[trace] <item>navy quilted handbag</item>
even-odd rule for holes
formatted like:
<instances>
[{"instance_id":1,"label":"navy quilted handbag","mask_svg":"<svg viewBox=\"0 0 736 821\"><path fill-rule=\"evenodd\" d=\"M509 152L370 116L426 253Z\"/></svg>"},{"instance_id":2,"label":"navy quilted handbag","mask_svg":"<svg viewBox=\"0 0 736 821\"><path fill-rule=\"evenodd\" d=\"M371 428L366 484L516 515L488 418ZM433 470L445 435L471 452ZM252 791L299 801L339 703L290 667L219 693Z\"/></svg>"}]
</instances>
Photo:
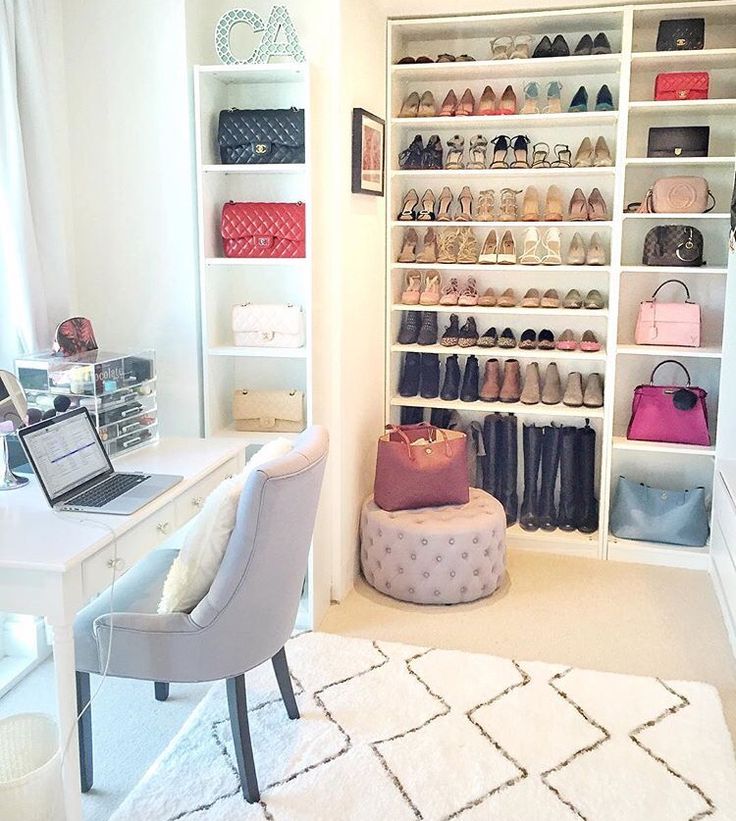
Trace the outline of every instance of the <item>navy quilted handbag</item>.
<instances>
[{"instance_id":1,"label":"navy quilted handbag","mask_svg":"<svg viewBox=\"0 0 736 821\"><path fill-rule=\"evenodd\" d=\"M231 109L220 111L218 129L218 142L222 164L289 164L305 162L305 140L304 109L291 108L289 109L259 109L247 110Z\"/></svg>"}]
</instances>

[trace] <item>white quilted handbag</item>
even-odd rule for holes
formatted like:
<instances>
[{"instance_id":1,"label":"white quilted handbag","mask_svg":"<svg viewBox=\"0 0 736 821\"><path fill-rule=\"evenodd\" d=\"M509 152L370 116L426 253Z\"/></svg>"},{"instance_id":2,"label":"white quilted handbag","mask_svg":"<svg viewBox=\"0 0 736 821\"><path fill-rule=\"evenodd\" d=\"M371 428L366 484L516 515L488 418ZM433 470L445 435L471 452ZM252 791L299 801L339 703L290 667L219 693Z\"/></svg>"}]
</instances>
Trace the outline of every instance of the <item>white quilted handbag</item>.
<instances>
[{"instance_id":1,"label":"white quilted handbag","mask_svg":"<svg viewBox=\"0 0 736 821\"><path fill-rule=\"evenodd\" d=\"M297 391L256 391L241 389L235 391L233 402L233 417L236 429L242 431L300 432L305 428L303 392Z\"/></svg>"},{"instance_id":2,"label":"white quilted handbag","mask_svg":"<svg viewBox=\"0 0 736 821\"><path fill-rule=\"evenodd\" d=\"M234 335L234 345L239 346L292 348L302 347L305 343L305 332L304 315L300 306L280 304L247 304L233 306L232 317L232 324Z\"/></svg>"}]
</instances>

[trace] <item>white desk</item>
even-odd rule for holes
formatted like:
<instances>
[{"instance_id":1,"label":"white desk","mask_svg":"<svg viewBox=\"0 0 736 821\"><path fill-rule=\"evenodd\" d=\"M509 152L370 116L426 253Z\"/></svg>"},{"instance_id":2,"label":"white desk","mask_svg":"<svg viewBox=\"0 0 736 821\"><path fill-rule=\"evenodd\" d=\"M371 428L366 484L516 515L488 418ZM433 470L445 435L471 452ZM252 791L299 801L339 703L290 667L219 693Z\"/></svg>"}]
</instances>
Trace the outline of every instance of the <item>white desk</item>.
<instances>
[{"instance_id":1,"label":"white desk","mask_svg":"<svg viewBox=\"0 0 736 821\"><path fill-rule=\"evenodd\" d=\"M0 493L0 611L44 616L53 629L55 670L61 737L65 740L76 720L75 673L73 622L78 609L111 584L114 548L112 530L117 538L118 573L122 573L195 515L207 494L226 476L235 472L243 465L248 439L166 439L116 460L115 469L184 475L183 481L134 515L121 517L89 514L54 513L49 507L34 477L26 488ZM77 739L75 731L64 764L64 781L67 821L82 821Z\"/></svg>"}]
</instances>

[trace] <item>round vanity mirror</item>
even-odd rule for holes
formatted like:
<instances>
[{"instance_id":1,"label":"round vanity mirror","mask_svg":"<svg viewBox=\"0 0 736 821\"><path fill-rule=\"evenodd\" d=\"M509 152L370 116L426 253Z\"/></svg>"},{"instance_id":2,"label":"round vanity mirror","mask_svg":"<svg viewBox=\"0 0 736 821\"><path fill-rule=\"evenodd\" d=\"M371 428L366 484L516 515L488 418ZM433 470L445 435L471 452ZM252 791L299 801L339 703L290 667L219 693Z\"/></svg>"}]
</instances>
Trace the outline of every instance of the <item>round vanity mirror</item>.
<instances>
[{"instance_id":1,"label":"round vanity mirror","mask_svg":"<svg viewBox=\"0 0 736 821\"><path fill-rule=\"evenodd\" d=\"M21 487L28 483L28 478L16 476L10 468L8 440L18 429L27 423L28 407L24 391L14 374L8 371L0 370L0 490L7 490Z\"/></svg>"}]
</instances>

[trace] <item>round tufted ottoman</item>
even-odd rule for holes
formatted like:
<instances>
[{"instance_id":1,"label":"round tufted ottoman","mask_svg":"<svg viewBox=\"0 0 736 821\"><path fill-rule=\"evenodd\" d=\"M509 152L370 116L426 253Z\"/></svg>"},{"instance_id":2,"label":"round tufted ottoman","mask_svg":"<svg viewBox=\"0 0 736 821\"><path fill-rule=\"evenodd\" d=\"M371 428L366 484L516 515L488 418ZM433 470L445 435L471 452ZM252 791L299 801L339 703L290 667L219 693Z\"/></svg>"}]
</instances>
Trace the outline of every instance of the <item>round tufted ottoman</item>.
<instances>
[{"instance_id":1,"label":"round tufted ottoman","mask_svg":"<svg viewBox=\"0 0 736 821\"><path fill-rule=\"evenodd\" d=\"M375 589L394 598L415 603L448 604L472 601L492 594L499 586L505 567L505 546L506 520L503 508L495 498L479 489L471 488L468 504L390 512L378 508L371 495L364 503L361 518L361 564L364 576Z\"/></svg>"}]
</instances>

